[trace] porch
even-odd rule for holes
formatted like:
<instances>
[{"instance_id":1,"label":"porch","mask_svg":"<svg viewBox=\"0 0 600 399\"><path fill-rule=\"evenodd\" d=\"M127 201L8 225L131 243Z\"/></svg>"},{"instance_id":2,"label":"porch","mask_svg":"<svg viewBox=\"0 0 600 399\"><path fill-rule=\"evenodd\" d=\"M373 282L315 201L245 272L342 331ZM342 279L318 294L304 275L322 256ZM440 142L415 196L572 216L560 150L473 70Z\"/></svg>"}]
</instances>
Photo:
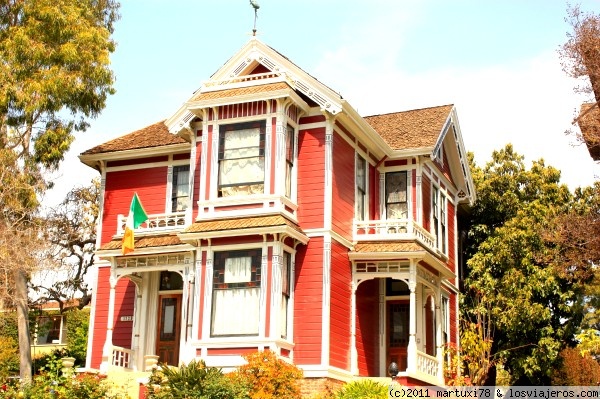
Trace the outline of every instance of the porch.
<instances>
[{"instance_id":1,"label":"porch","mask_svg":"<svg viewBox=\"0 0 600 399\"><path fill-rule=\"evenodd\" d=\"M449 337L448 306L448 298L442 283L452 275L448 270L442 272L424 262L424 258L416 257L403 260L354 261L352 275L352 336L351 371L353 375L361 377L388 377L388 367L393 361L398 367L397 379L407 381L416 380L433 385L444 385L444 346ZM361 256L354 252L353 258Z\"/></svg>"}]
</instances>

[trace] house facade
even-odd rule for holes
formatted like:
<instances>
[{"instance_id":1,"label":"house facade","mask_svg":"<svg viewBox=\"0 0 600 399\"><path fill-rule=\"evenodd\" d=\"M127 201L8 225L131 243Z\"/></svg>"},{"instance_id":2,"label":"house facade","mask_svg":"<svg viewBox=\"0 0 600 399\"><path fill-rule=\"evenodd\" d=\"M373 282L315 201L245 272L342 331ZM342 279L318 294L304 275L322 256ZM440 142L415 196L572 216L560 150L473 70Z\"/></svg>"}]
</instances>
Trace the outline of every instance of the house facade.
<instances>
[{"instance_id":1,"label":"house facade","mask_svg":"<svg viewBox=\"0 0 600 399\"><path fill-rule=\"evenodd\" d=\"M226 370L243 363L242 354L269 349L303 369L306 378L347 380L355 376L386 377L389 363L396 362L400 368L399 378L408 384L443 384L444 344L458 342L458 304L461 257L460 233L461 219L475 197L456 112L452 105L363 117L343 98L254 36L168 119L97 146L79 155L82 162L100 171L102 200L97 247L97 282L91 316L87 367L108 370L115 367L143 371L146 359L155 354L161 362L175 365L197 358ZM135 230L135 250L123 256L121 246L127 213L136 192L149 218Z\"/></svg>"}]
</instances>

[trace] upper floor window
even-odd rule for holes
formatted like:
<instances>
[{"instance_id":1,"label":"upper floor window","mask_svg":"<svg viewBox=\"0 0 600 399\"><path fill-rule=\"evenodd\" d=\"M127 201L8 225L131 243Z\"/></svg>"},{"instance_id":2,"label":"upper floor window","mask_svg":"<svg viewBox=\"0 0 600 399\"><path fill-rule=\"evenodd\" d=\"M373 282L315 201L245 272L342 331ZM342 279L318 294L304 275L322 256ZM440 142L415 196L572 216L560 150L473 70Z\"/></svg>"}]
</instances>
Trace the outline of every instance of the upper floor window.
<instances>
[{"instance_id":1,"label":"upper floor window","mask_svg":"<svg viewBox=\"0 0 600 399\"><path fill-rule=\"evenodd\" d=\"M172 200L172 212L178 212L186 210L188 206L190 189L189 184L190 165L182 165L173 167L172 192L171 198Z\"/></svg>"},{"instance_id":2,"label":"upper floor window","mask_svg":"<svg viewBox=\"0 0 600 399\"><path fill-rule=\"evenodd\" d=\"M366 165L366 160L360 156L357 155L356 162L356 172L355 180L356 188L356 216L357 220L366 220L366 186L367 182Z\"/></svg>"},{"instance_id":3,"label":"upper floor window","mask_svg":"<svg viewBox=\"0 0 600 399\"><path fill-rule=\"evenodd\" d=\"M281 338L287 339L288 335L288 320L290 311L289 310L291 305L290 301L291 293L291 255L285 251L283 255L282 274L282 291L281 314L280 328Z\"/></svg>"},{"instance_id":4,"label":"upper floor window","mask_svg":"<svg viewBox=\"0 0 600 399\"><path fill-rule=\"evenodd\" d=\"M265 165L264 159L265 151L265 121L259 121L245 123L220 126L219 150L218 157L219 166L218 175L218 193L220 197L255 194L264 193Z\"/></svg>"},{"instance_id":5,"label":"upper floor window","mask_svg":"<svg viewBox=\"0 0 600 399\"><path fill-rule=\"evenodd\" d=\"M407 178L407 174L406 170L401 172L394 172L386 173L385 178L385 185L386 215L387 219L404 219L408 218L408 199Z\"/></svg>"},{"instance_id":6,"label":"upper floor window","mask_svg":"<svg viewBox=\"0 0 600 399\"><path fill-rule=\"evenodd\" d=\"M285 195L290 199L292 195L292 182L294 162L294 156L295 134L294 128L288 124L286 132L286 146L285 150L286 158L286 164L285 187Z\"/></svg>"},{"instance_id":7,"label":"upper floor window","mask_svg":"<svg viewBox=\"0 0 600 399\"><path fill-rule=\"evenodd\" d=\"M437 243L437 248L443 253L447 253L447 248L446 244L447 236L447 198L437 186L433 186L432 193L432 218L433 230Z\"/></svg>"},{"instance_id":8,"label":"upper floor window","mask_svg":"<svg viewBox=\"0 0 600 399\"><path fill-rule=\"evenodd\" d=\"M256 249L242 251L233 251L215 252L214 257L211 336L238 335L258 335L259 331L260 290L261 282L261 249Z\"/></svg>"}]
</instances>

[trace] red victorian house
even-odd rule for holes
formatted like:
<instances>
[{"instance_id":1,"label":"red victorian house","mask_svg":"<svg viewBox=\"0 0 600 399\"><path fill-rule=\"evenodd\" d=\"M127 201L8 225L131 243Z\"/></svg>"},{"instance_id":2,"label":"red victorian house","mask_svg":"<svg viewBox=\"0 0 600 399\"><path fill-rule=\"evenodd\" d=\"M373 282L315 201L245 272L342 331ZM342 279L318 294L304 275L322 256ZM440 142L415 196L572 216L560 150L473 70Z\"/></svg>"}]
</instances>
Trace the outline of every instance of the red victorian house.
<instances>
[{"instance_id":1,"label":"red victorian house","mask_svg":"<svg viewBox=\"0 0 600 399\"><path fill-rule=\"evenodd\" d=\"M406 384L443 384L444 344L458 341L458 283L462 261L459 230L465 209L474 201L475 195L455 109L452 105L363 117L341 96L254 37L168 119L82 152L80 161L100 171L102 192L101 222L98 227L97 278L90 329L87 367L108 370L113 366L142 371L149 355L174 365L197 358L226 369L242 364L244 352L269 349L303 369L306 378L346 380L355 376L386 376L389 362L395 361ZM150 218L135 230L135 250L123 256L121 246L126 217L135 192Z\"/></svg>"}]
</instances>

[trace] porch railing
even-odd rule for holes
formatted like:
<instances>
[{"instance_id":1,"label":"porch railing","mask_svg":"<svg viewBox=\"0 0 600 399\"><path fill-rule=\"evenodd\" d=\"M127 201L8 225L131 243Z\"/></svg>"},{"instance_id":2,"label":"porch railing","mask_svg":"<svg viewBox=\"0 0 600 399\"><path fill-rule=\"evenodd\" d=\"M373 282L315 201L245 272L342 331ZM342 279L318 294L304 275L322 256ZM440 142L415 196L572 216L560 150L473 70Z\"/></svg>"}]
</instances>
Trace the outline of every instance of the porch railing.
<instances>
[{"instance_id":1,"label":"porch railing","mask_svg":"<svg viewBox=\"0 0 600 399\"><path fill-rule=\"evenodd\" d=\"M434 377L438 377L438 362L436 357L431 356L417 350L417 371L428 375Z\"/></svg>"},{"instance_id":2,"label":"porch railing","mask_svg":"<svg viewBox=\"0 0 600 399\"><path fill-rule=\"evenodd\" d=\"M148 214L148 220L140 225L136 230L136 232L157 232L181 229L188 224L188 211L177 212L156 214ZM124 232L127 219L127 215L118 215L117 226L117 235L122 235Z\"/></svg>"},{"instance_id":3,"label":"porch railing","mask_svg":"<svg viewBox=\"0 0 600 399\"><path fill-rule=\"evenodd\" d=\"M388 220L376 220L354 221L354 239L357 241L365 240L369 241L406 240L415 240L419 241L424 245L434 250L437 238L420 225L409 219L390 219Z\"/></svg>"},{"instance_id":4,"label":"porch railing","mask_svg":"<svg viewBox=\"0 0 600 399\"><path fill-rule=\"evenodd\" d=\"M112 365L114 366L126 368L130 368L132 362L133 354L133 350L117 346L113 346L112 361Z\"/></svg>"}]
</instances>

